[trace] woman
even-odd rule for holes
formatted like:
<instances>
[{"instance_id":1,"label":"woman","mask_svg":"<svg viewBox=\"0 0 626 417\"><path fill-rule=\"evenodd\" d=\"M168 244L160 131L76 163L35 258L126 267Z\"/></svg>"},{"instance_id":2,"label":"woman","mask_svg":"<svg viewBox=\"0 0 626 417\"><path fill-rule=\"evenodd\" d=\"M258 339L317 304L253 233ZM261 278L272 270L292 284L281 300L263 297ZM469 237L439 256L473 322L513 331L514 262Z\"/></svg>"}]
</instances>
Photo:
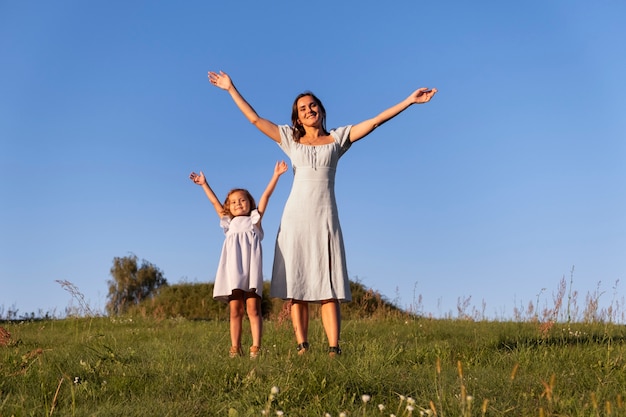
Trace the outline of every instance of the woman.
<instances>
[{"instance_id":1,"label":"woman","mask_svg":"<svg viewBox=\"0 0 626 417\"><path fill-rule=\"evenodd\" d=\"M270 295L291 301L291 317L297 342L297 350L300 355L308 350L309 301L320 303L322 321L329 344L328 351L331 356L342 354L339 345L341 323L339 303L351 301L351 296L343 242L334 193L334 180L338 160L354 143L413 104L427 103L438 90L423 88L416 90L404 100L372 118L357 124L327 131L325 124L325 110L320 100L308 91L295 98L292 110L292 126L278 125L259 116L249 103L242 96L226 73L208 72L210 83L227 91L245 117L263 133L276 142L291 159L294 175L292 189L284 210L277 238Z\"/></svg>"}]
</instances>

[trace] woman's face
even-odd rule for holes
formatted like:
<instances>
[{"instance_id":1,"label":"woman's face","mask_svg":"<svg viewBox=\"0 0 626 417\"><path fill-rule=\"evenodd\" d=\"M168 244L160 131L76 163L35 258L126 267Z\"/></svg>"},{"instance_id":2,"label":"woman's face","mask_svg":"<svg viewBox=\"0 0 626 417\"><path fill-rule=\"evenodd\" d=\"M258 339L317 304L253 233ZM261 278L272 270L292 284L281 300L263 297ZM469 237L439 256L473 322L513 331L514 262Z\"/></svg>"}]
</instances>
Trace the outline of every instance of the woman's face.
<instances>
[{"instance_id":1,"label":"woman's face","mask_svg":"<svg viewBox=\"0 0 626 417\"><path fill-rule=\"evenodd\" d=\"M320 111L317 101L313 97L309 96L305 96L298 99L296 105L298 113L298 119L303 126L318 127L322 121Z\"/></svg>"}]
</instances>

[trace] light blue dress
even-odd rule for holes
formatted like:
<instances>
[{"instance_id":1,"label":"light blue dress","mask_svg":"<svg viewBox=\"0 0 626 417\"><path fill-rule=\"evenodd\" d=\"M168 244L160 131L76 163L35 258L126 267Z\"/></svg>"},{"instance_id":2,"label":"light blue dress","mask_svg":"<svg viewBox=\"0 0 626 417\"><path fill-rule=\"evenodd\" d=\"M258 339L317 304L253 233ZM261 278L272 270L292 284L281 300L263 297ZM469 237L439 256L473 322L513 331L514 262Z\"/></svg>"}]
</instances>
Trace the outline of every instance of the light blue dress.
<instances>
[{"instance_id":1,"label":"light blue dress","mask_svg":"<svg viewBox=\"0 0 626 417\"><path fill-rule=\"evenodd\" d=\"M225 237L215 279L213 298L217 300L227 302L233 290L238 289L248 292L254 291L260 298L263 287L262 260L262 247L263 231L260 225L261 215L255 208L248 216L238 216L231 219L227 216L221 217L220 226L224 229Z\"/></svg>"},{"instance_id":2,"label":"light blue dress","mask_svg":"<svg viewBox=\"0 0 626 417\"><path fill-rule=\"evenodd\" d=\"M349 135L351 126L342 127L329 131L335 142L329 144L316 146L304 145L293 141L292 127L285 125L279 126L281 138L280 146L290 159L294 173L293 185L284 209L276 243L270 294L274 297L315 302L331 299L335 299L346 302L352 300L346 264L345 252L335 195L335 174L339 159L350 147Z\"/></svg>"}]
</instances>

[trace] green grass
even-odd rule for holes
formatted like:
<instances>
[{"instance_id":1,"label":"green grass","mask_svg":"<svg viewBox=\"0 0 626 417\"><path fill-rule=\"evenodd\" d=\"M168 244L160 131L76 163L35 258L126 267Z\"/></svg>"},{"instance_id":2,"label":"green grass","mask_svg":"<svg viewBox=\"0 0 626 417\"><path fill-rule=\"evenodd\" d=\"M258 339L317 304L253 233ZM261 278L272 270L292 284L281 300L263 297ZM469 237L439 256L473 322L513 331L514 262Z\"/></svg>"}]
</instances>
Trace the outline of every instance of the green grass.
<instances>
[{"instance_id":1,"label":"green grass","mask_svg":"<svg viewBox=\"0 0 626 417\"><path fill-rule=\"evenodd\" d=\"M407 415L471 416L626 416L626 407L621 399L626 395L625 326L599 323L552 324L548 329L532 322L485 322L397 318L345 320L342 331L343 356L332 359L325 352L325 337L318 318L310 323L311 352L303 357L296 355L294 338L289 322L266 321L264 332L264 354L255 360L228 357L229 339L227 321L191 321L183 319L113 318L75 318L0 324L12 335L7 346L0 346L0 416L257 416L261 415L310 416L372 416ZM272 387L280 390L270 398ZM368 402L363 402L363 395L371 396Z\"/></svg>"}]
</instances>

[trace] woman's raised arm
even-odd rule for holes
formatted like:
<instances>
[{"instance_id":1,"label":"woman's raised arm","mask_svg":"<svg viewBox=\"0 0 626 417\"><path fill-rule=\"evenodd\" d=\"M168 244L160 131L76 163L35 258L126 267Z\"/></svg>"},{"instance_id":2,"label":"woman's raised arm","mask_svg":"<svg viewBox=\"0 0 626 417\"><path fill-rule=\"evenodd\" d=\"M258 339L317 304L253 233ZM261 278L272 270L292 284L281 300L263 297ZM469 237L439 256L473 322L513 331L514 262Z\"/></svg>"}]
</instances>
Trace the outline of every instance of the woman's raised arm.
<instances>
[{"instance_id":1,"label":"woman's raised arm","mask_svg":"<svg viewBox=\"0 0 626 417\"><path fill-rule=\"evenodd\" d=\"M278 126L274 123L264 118L260 117L251 105L244 99L235 86L228 74L221 71L218 73L210 71L208 73L208 78L210 83L217 87L227 91L237 106L247 119L259 129L263 133L276 142L281 143L280 134Z\"/></svg>"},{"instance_id":2,"label":"woman's raised arm","mask_svg":"<svg viewBox=\"0 0 626 417\"><path fill-rule=\"evenodd\" d=\"M391 119L412 105L426 103L436 94L437 89L420 88L416 90L404 100L397 104L385 110L378 115L370 119L364 121L353 126L350 131L350 141L354 142L366 136L378 127Z\"/></svg>"}]
</instances>

